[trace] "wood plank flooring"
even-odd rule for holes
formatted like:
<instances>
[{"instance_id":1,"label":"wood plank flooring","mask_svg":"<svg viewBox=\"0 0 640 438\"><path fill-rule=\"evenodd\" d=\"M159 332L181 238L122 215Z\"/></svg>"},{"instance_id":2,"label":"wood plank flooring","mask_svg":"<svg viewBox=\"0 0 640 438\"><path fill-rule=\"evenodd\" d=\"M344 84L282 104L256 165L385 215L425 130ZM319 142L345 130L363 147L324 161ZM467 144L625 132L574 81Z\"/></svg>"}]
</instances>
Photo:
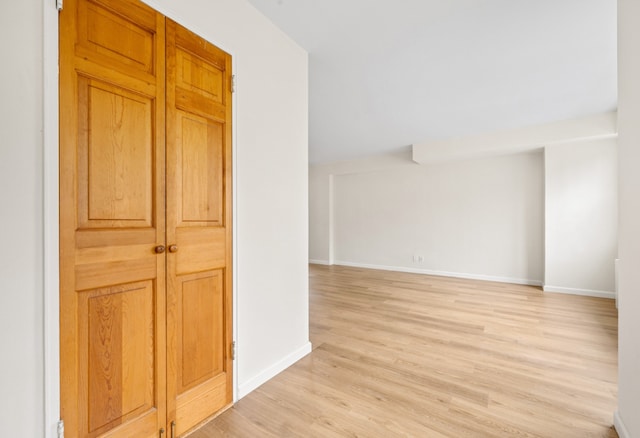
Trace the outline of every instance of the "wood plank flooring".
<instances>
[{"instance_id":1,"label":"wood plank flooring","mask_svg":"<svg viewBox=\"0 0 640 438\"><path fill-rule=\"evenodd\" d=\"M617 314L613 300L544 293L536 287L332 266L310 265L310 335L314 348L312 353L238 402L235 406L193 433L190 438L231 437L539 437L552 438L618 437L612 426L612 415L616 407L617 377Z\"/></svg>"}]
</instances>

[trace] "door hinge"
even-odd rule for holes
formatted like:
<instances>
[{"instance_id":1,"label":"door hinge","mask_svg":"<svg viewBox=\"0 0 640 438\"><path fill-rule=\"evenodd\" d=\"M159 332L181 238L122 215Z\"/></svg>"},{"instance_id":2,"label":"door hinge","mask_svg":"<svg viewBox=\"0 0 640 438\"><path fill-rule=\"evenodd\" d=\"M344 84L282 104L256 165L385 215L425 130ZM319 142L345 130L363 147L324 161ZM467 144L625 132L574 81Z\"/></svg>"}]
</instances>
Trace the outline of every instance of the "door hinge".
<instances>
[{"instance_id":1,"label":"door hinge","mask_svg":"<svg viewBox=\"0 0 640 438\"><path fill-rule=\"evenodd\" d=\"M233 75L231 77L231 92L234 93L235 93L236 87L236 77L237 76Z\"/></svg>"},{"instance_id":2,"label":"door hinge","mask_svg":"<svg viewBox=\"0 0 640 438\"><path fill-rule=\"evenodd\" d=\"M57 437L60 438L64 438L64 422L63 420L59 420L57 426Z\"/></svg>"},{"instance_id":3,"label":"door hinge","mask_svg":"<svg viewBox=\"0 0 640 438\"><path fill-rule=\"evenodd\" d=\"M56 0L56 6L58 11L62 11L63 9L63 0Z\"/></svg>"},{"instance_id":4,"label":"door hinge","mask_svg":"<svg viewBox=\"0 0 640 438\"><path fill-rule=\"evenodd\" d=\"M236 356L236 343L234 340L231 345L231 359L234 360L235 360Z\"/></svg>"}]
</instances>

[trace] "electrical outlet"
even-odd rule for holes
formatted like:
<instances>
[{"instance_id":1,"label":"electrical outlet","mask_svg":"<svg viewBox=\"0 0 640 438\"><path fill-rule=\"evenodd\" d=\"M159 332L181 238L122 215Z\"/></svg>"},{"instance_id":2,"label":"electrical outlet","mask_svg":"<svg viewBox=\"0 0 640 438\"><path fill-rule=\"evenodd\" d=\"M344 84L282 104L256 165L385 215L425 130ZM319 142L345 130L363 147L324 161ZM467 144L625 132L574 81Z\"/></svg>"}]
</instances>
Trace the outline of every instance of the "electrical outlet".
<instances>
[{"instance_id":1,"label":"electrical outlet","mask_svg":"<svg viewBox=\"0 0 640 438\"><path fill-rule=\"evenodd\" d=\"M414 254L413 257L413 262L416 263L423 263L424 261L424 256L416 254Z\"/></svg>"}]
</instances>

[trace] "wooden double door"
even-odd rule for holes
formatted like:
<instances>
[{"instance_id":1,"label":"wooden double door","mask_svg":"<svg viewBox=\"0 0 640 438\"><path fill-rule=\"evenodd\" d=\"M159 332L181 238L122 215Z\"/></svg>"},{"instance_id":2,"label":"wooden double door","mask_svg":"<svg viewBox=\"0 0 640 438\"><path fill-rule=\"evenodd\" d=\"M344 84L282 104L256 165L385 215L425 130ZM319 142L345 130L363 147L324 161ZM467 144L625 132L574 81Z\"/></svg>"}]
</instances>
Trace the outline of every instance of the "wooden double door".
<instances>
[{"instance_id":1,"label":"wooden double door","mask_svg":"<svg viewBox=\"0 0 640 438\"><path fill-rule=\"evenodd\" d=\"M65 0L60 16L60 226L61 407L66 437L176 437L232 403L231 134L231 56L137 0Z\"/></svg>"}]
</instances>

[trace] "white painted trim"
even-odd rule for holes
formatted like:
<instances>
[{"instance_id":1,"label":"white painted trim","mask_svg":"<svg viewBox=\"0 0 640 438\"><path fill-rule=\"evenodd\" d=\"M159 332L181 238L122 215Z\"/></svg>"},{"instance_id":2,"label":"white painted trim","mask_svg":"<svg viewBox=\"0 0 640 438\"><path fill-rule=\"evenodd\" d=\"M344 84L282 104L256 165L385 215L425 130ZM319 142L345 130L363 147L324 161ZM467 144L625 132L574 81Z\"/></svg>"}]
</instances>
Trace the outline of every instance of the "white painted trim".
<instances>
[{"instance_id":1,"label":"white painted trim","mask_svg":"<svg viewBox=\"0 0 640 438\"><path fill-rule=\"evenodd\" d=\"M618 410L617 409L614 413L614 426L620 438L631 438L631 434L630 433L626 427L620 415Z\"/></svg>"},{"instance_id":2,"label":"white painted trim","mask_svg":"<svg viewBox=\"0 0 640 438\"><path fill-rule=\"evenodd\" d=\"M394 266L390 266L358 263L342 261L335 261L334 264L344 266L370 269L385 270L390 271L412 273L428 275L477 280L490 281L504 283L538 286L542 286L542 282L537 280L515 278L464 273L457 272L439 271L417 268Z\"/></svg>"},{"instance_id":3,"label":"white painted trim","mask_svg":"<svg viewBox=\"0 0 640 438\"><path fill-rule=\"evenodd\" d=\"M247 395L254 390L307 355L312 352L312 344L308 341L307 343L253 377L248 380L239 386L238 400Z\"/></svg>"},{"instance_id":4,"label":"white painted trim","mask_svg":"<svg viewBox=\"0 0 640 438\"><path fill-rule=\"evenodd\" d=\"M615 299L615 292L594 290L562 287L545 285L544 284L543 290L544 292L553 293L557 293L575 295L595 297L611 299Z\"/></svg>"},{"instance_id":5,"label":"white painted trim","mask_svg":"<svg viewBox=\"0 0 640 438\"><path fill-rule=\"evenodd\" d=\"M334 235L335 227L335 201L334 203L335 195L335 179L333 174L329 174L328 179L329 189L328 187L329 195L329 213L329 253L328 255L329 259L328 261L331 266L335 263L335 239Z\"/></svg>"},{"instance_id":6,"label":"white painted trim","mask_svg":"<svg viewBox=\"0 0 640 438\"><path fill-rule=\"evenodd\" d=\"M615 299L615 303L617 310L619 307L619 272L620 260L621 259L618 258L614 259L614 287Z\"/></svg>"},{"instance_id":7,"label":"white painted trim","mask_svg":"<svg viewBox=\"0 0 640 438\"><path fill-rule=\"evenodd\" d=\"M487 133L478 135L440 140L434 140L424 143L412 145L412 157L415 162L421 164L437 163L462 159L477 158L524 152L559 144L586 142L611 138L617 138L617 113L613 111L576 119L559 121L545 124Z\"/></svg>"},{"instance_id":8,"label":"white painted trim","mask_svg":"<svg viewBox=\"0 0 640 438\"><path fill-rule=\"evenodd\" d=\"M331 265L331 263L327 260L310 259L309 262L310 264L325 265Z\"/></svg>"},{"instance_id":9,"label":"white painted trim","mask_svg":"<svg viewBox=\"0 0 640 438\"><path fill-rule=\"evenodd\" d=\"M54 1L43 0L43 136L42 140L43 148L43 340L44 366L44 436L48 438L57 437L57 424L60 418L60 342L59 319L59 174L58 153L59 148L58 97L58 12Z\"/></svg>"},{"instance_id":10,"label":"white painted trim","mask_svg":"<svg viewBox=\"0 0 640 438\"><path fill-rule=\"evenodd\" d=\"M398 151L387 153L377 154L351 160L327 162L328 163L310 163L310 168L313 168L315 172L320 172L326 175L334 175L338 176L352 174L358 174L381 171L404 166L415 166L419 165L412 160L412 148L408 147Z\"/></svg>"},{"instance_id":11,"label":"white painted trim","mask_svg":"<svg viewBox=\"0 0 640 438\"><path fill-rule=\"evenodd\" d=\"M236 86L232 96L232 224L233 228L232 233L232 258L233 262L232 273L232 295L233 317L232 326L233 332L232 336L234 342L238 343L238 339L237 335L239 330L238 282L239 278L238 269L238 205L237 198L238 176L238 169L237 160L238 154L237 131L237 108L239 88ZM239 391L239 362L237 359L233 361L233 403L237 402ZM235 56L230 52L226 52L232 55L232 74L237 75L237 64Z\"/></svg>"}]
</instances>

